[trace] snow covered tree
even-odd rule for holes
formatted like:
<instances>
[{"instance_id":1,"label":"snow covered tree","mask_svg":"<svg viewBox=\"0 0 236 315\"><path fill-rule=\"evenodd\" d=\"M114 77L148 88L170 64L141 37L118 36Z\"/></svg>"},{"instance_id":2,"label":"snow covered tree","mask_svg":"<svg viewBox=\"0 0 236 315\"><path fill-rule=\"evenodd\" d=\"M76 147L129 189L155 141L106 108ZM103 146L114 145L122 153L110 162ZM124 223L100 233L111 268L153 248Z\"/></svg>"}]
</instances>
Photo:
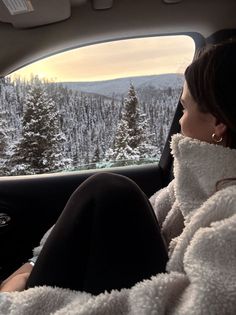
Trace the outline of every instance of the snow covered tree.
<instances>
[{"instance_id":1,"label":"snow covered tree","mask_svg":"<svg viewBox=\"0 0 236 315\"><path fill-rule=\"evenodd\" d=\"M155 148L151 144L150 140L151 134L150 136L146 115L141 113L138 100L134 86L131 83L130 86L128 96L124 101L124 106L121 115L121 119L119 124L117 130L114 142L113 148L109 149L105 157L110 160L121 161L115 164L116 166L123 165L129 165L131 161L138 161L149 158L154 157L155 153Z\"/></svg>"},{"instance_id":2,"label":"snow covered tree","mask_svg":"<svg viewBox=\"0 0 236 315\"><path fill-rule=\"evenodd\" d=\"M7 158L7 149L8 139L6 133L6 123L4 118L5 114L4 112L0 112L0 158L1 156L0 163L0 176L4 175L5 173L5 165Z\"/></svg>"},{"instance_id":3,"label":"snow covered tree","mask_svg":"<svg viewBox=\"0 0 236 315\"><path fill-rule=\"evenodd\" d=\"M7 174L6 164L8 160L10 152L9 151L9 144L11 144L14 138L15 131L17 123L17 112L18 106L16 99L16 92L14 88L14 85L10 82L9 78L1 78L0 81L0 175L3 176ZM11 102L12 106L9 106Z\"/></svg>"},{"instance_id":4,"label":"snow covered tree","mask_svg":"<svg viewBox=\"0 0 236 315\"><path fill-rule=\"evenodd\" d=\"M156 161L165 143L181 90L180 86L159 88L155 85L142 85L137 88L137 93L131 90L125 101L122 95L113 93L112 97L94 94L72 89L62 84L47 82L40 82L34 76L30 82L20 79L12 79L8 77L0 80L0 175L7 175L28 174L52 171L60 169L79 170L85 163L87 168L96 164L96 167L104 167L118 165L129 164L141 164L141 162ZM54 103L51 111L56 119L55 128L47 117L41 125L45 127L44 131L39 124L39 116L48 117L45 111L48 105L38 105L38 101L45 104ZM36 87L40 87L44 94L45 98L36 100ZM40 139L45 135L44 139L50 149L39 150L43 146ZM40 163L38 167L31 156L37 156ZM35 104L29 119L29 111L33 105L27 104L31 101ZM64 157L74 161L68 167ZM129 119L132 115L136 117L132 124ZM59 143L54 143L57 134L59 138ZM33 128L39 132L37 137ZM50 134L54 134L52 142ZM42 163L41 157L44 157L44 163ZM62 141L65 134L66 141ZM55 131L49 132L49 128ZM133 161L127 163L127 159ZM149 146L151 142L153 149ZM49 123L50 128L46 127ZM34 132L30 135L29 131ZM130 101L133 105L129 105Z\"/></svg>"},{"instance_id":5,"label":"snow covered tree","mask_svg":"<svg viewBox=\"0 0 236 315\"><path fill-rule=\"evenodd\" d=\"M5 151L6 145L6 136L5 131L2 127L2 124L1 119L0 117L0 151L1 157L4 151Z\"/></svg>"},{"instance_id":6,"label":"snow covered tree","mask_svg":"<svg viewBox=\"0 0 236 315\"><path fill-rule=\"evenodd\" d=\"M36 174L59 170L66 167L68 161L63 158L63 154L61 152L61 147L64 140L64 135L60 132L59 125L59 120L58 113L55 106L55 102L48 95L42 83L36 78L28 92L23 108L22 129L22 136L18 143L16 144L15 149L10 161L11 167L11 174L17 175L20 174Z\"/></svg>"}]
</instances>

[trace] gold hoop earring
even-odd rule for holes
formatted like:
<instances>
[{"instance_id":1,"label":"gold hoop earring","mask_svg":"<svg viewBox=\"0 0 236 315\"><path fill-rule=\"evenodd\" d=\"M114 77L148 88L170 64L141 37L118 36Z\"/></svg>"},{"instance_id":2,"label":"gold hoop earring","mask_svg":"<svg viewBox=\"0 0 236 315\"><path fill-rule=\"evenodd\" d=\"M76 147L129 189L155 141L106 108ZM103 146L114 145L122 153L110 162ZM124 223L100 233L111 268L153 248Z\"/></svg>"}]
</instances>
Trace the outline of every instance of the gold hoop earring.
<instances>
[{"instance_id":1,"label":"gold hoop earring","mask_svg":"<svg viewBox=\"0 0 236 315\"><path fill-rule=\"evenodd\" d=\"M214 132L212 135L212 138L215 143L219 143L222 142L223 138L224 137L217 138L217 136Z\"/></svg>"}]
</instances>

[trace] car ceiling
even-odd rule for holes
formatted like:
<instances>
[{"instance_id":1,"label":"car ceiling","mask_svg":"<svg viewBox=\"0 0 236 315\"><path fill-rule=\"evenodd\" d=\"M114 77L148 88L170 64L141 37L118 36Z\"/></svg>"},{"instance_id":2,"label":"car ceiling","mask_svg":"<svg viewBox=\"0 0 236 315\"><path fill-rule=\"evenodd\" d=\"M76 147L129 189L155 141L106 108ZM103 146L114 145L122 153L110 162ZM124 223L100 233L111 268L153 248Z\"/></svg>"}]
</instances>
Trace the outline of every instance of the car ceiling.
<instances>
[{"instance_id":1,"label":"car ceiling","mask_svg":"<svg viewBox=\"0 0 236 315\"><path fill-rule=\"evenodd\" d=\"M11 15L6 6L6 2L10 1L10 6L23 3L29 4L29 0L0 0L0 38L1 42L0 57L0 76L4 76L25 65L49 55L69 49L86 45L113 40L136 37L193 32L201 33L205 38L219 30L236 28L236 0L230 0L106 0L30 0L33 11L26 13Z\"/></svg>"}]
</instances>

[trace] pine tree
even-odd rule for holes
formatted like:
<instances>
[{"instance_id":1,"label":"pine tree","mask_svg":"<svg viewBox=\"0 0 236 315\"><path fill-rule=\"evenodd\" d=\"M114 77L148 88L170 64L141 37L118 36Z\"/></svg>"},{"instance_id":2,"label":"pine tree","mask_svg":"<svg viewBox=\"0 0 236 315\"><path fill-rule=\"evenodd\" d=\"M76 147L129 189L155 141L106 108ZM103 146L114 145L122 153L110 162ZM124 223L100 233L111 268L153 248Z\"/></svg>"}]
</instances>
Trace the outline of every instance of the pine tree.
<instances>
[{"instance_id":1,"label":"pine tree","mask_svg":"<svg viewBox=\"0 0 236 315\"><path fill-rule=\"evenodd\" d=\"M64 140L63 134L60 131L58 113L55 107L55 102L48 95L43 84L39 80L35 79L26 97L23 109L22 128L22 136L19 142L16 144L14 152L10 162L14 166L11 171L12 174L35 174L48 172L58 170L65 167L68 161L64 160L61 151L61 145Z\"/></svg>"},{"instance_id":2,"label":"pine tree","mask_svg":"<svg viewBox=\"0 0 236 315\"><path fill-rule=\"evenodd\" d=\"M0 164L0 176L5 175L6 169L5 171L5 166L7 158L7 147L8 139L6 133L6 123L4 117L5 112L1 112L0 115L0 157L1 155Z\"/></svg>"},{"instance_id":3,"label":"pine tree","mask_svg":"<svg viewBox=\"0 0 236 315\"><path fill-rule=\"evenodd\" d=\"M6 148L6 142L7 136L6 138L5 128L3 128L3 124L1 118L2 114L0 114L0 153L2 157L4 153Z\"/></svg>"},{"instance_id":4,"label":"pine tree","mask_svg":"<svg viewBox=\"0 0 236 315\"><path fill-rule=\"evenodd\" d=\"M128 95L124 102L124 107L121 114L121 119L117 131L114 142L113 148L108 150L106 155L106 159L120 161L115 163L116 166L121 165L128 165L134 161L138 161L152 157L155 155L155 148L151 145L150 141L150 137L146 115L141 113L138 100L134 86L130 84Z\"/></svg>"},{"instance_id":5,"label":"pine tree","mask_svg":"<svg viewBox=\"0 0 236 315\"><path fill-rule=\"evenodd\" d=\"M1 107L0 116L0 150L1 158L2 158L5 152L7 144L7 137L6 133L7 129L7 123L6 119L7 115L4 102L5 101L4 97L5 87L5 81L6 80L2 79L0 81L0 109Z\"/></svg>"},{"instance_id":6,"label":"pine tree","mask_svg":"<svg viewBox=\"0 0 236 315\"><path fill-rule=\"evenodd\" d=\"M9 78L2 78L0 81L0 158L0 175L3 176L8 174L6 166L10 154L9 149L10 145L14 138L15 128L16 130L15 123L17 126L17 116L16 112L17 106L16 102L14 102L16 94L14 90L14 85L11 83Z\"/></svg>"}]
</instances>

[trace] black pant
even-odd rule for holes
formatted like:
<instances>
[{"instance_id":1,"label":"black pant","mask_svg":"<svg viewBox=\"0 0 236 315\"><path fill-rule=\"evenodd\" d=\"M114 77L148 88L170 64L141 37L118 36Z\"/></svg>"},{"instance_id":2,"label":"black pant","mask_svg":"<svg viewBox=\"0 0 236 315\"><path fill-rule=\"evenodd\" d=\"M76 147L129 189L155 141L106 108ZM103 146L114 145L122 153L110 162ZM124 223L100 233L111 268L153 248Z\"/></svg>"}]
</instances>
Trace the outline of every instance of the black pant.
<instances>
[{"instance_id":1,"label":"black pant","mask_svg":"<svg viewBox=\"0 0 236 315\"><path fill-rule=\"evenodd\" d=\"M55 286L88 292L96 294L113 289L129 288L139 281L149 278L157 273L164 272L167 260L167 253L154 212L146 196L134 182L123 176L106 173L102 173L90 177L80 185L70 198L64 210L60 216L51 234L48 238L29 277L27 287L33 287L39 285L46 285Z\"/></svg>"}]
</instances>

